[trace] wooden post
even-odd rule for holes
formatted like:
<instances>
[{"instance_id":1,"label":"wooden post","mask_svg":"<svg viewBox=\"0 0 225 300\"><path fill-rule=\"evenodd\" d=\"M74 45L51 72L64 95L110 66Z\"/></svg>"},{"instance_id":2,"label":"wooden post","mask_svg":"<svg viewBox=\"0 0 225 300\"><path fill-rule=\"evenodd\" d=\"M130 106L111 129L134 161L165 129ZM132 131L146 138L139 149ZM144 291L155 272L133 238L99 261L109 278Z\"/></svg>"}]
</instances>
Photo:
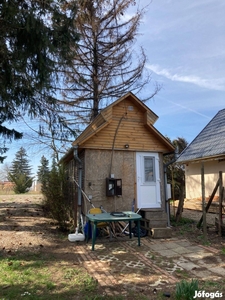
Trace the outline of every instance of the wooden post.
<instances>
[{"instance_id":1,"label":"wooden post","mask_svg":"<svg viewBox=\"0 0 225 300\"><path fill-rule=\"evenodd\" d=\"M206 213L207 213L211 204L216 193L219 186L219 178L214 189L210 197L206 206ZM197 225L197 226L199 229L201 225L203 220L203 214Z\"/></svg>"},{"instance_id":2,"label":"wooden post","mask_svg":"<svg viewBox=\"0 0 225 300\"><path fill-rule=\"evenodd\" d=\"M223 186L222 171L219 171L219 208L218 225L218 232L219 236L222 236L222 209L223 193Z\"/></svg>"},{"instance_id":3,"label":"wooden post","mask_svg":"<svg viewBox=\"0 0 225 300\"><path fill-rule=\"evenodd\" d=\"M204 238L206 241L207 237L207 230L206 217L206 213L205 196L205 188L204 171L204 163L202 163L201 172L201 179L202 195L202 203L203 219L203 232Z\"/></svg>"}]
</instances>

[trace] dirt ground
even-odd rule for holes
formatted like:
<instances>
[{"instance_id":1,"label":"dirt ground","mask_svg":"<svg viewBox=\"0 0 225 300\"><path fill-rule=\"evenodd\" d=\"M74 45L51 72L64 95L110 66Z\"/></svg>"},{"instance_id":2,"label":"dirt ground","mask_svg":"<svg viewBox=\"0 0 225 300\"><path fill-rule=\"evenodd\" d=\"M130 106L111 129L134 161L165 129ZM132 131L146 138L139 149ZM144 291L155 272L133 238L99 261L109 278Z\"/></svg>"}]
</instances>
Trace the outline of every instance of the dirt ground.
<instances>
[{"instance_id":1,"label":"dirt ground","mask_svg":"<svg viewBox=\"0 0 225 300\"><path fill-rule=\"evenodd\" d=\"M200 211L192 210L188 209L184 209L182 214L182 218L186 218L195 221L191 224L184 226L184 229L182 233L189 241L196 243L201 243L211 245L215 248L221 250L225 247L225 237L220 237L218 236L218 232L215 225L215 218L218 218L217 214L211 213L207 213L206 217L207 227L207 240L205 243L203 240L203 233L202 228L197 230L196 225L202 216L202 212ZM181 227L176 227L174 223L172 225L173 236L179 236L182 229ZM171 214L173 217L173 212L171 209Z\"/></svg>"},{"instance_id":2,"label":"dirt ground","mask_svg":"<svg viewBox=\"0 0 225 300\"><path fill-rule=\"evenodd\" d=\"M130 287L128 281L133 283L133 289L138 283L138 289L144 294L150 293L150 290L146 290L146 285L151 286L151 294L149 299L154 299L154 284L150 284L149 278L158 278L159 274L162 285L165 283L165 287L170 291L170 286L174 286L180 276L171 276L169 280L166 272L162 268L155 265L149 272L151 265L144 255L139 252L138 254L146 264L147 268L138 268L134 269L130 268L129 274L124 272L124 268L113 268L113 262L98 260L96 254L90 250L90 243L88 247L86 242L74 243L70 243L67 238L67 234L59 232L55 223L50 219L45 216L42 207L42 197L38 194L23 194L21 195L0 195L0 255L6 256L19 251L37 253L44 252L50 254L54 254L58 259L59 264L77 265L78 264L82 266L98 281L103 293L109 291L109 294L120 295L126 295L127 291ZM196 223L191 224L189 223L183 227L172 226L172 238L178 237L196 244L201 244L205 243L202 238L202 231L196 228ZM225 249L225 241L224 237L218 237L214 224L215 215L207 215L208 225L208 238L207 245L217 250L217 253ZM134 248L127 244L122 244L119 240L118 244L110 245L111 249L115 247L114 251L119 254L123 262L127 260L125 252L131 255L135 255L138 250L135 241ZM197 221L201 218L201 213L188 210L183 211L183 217ZM143 244L146 248L151 239L146 237Z\"/></svg>"}]
</instances>

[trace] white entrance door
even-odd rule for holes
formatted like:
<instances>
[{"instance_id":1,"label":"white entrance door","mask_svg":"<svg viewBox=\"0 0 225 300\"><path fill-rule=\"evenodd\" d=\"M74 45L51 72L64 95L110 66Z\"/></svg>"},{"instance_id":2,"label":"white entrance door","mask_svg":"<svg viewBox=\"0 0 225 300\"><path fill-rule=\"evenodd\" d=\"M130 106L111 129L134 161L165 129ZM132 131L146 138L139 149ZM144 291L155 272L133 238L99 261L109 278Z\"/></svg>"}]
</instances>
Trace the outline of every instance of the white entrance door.
<instances>
[{"instance_id":1,"label":"white entrance door","mask_svg":"<svg viewBox=\"0 0 225 300\"><path fill-rule=\"evenodd\" d=\"M160 183L159 170L159 158L158 153L154 153L136 152L136 173L137 179L136 177L137 185L137 204L138 208L157 208L161 207Z\"/></svg>"}]
</instances>

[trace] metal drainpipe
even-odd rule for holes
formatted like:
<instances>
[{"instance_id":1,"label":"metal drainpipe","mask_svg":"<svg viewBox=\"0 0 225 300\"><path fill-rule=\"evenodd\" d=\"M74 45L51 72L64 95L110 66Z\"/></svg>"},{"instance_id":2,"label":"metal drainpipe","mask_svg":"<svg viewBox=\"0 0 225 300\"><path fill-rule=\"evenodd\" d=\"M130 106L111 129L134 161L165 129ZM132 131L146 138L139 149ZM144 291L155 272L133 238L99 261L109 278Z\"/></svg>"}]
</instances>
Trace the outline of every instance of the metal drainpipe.
<instances>
[{"instance_id":1,"label":"metal drainpipe","mask_svg":"<svg viewBox=\"0 0 225 300\"><path fill-rule=\"evenodd\" d=\"M73 147L74 151L73 150L74 158L79 164L78 173L78 185L79 183L78 192L78 202L79 212L79 216L80 218L81 210L81 203L82 191L81 193L82 185L82 162L78 156L78 147L77 145Z\"/></svg>"},{"instance_id":2,"label":"metal drainpipe","mask_svg":"<svg viewBox=\"0 0 225 300\"><path fill-rule=\"evenodd\" d=\"M166 205L167 219L167 225L168 227L172 226L170 224L169 202L168 200L167 189L167 167L172 164L176 161L178 157L178 153L179 151L177 147L176 146L175 153L175 158L171 161L166 164L164 164L164 182L165 198Z\"/></svg>"}]
</instances>

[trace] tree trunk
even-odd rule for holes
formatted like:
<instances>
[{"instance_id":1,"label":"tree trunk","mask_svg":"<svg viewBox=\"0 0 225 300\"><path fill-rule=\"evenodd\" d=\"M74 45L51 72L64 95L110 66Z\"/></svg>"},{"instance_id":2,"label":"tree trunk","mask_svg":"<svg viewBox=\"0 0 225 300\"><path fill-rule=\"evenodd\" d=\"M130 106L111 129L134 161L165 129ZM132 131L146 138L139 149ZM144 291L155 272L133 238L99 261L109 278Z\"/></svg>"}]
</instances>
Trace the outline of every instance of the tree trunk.
<instances>
[{"instance_id":1,"label":"tree trunk","mask_svg":"<svg viewBox=\"0 0 225 300\"><path fill-rule=\"evenodd\" d=\"M180 197L178 206L176 214L176 222L179 222L182 216L184 201L184 186L182 183L180 186L181 191L180 189Z\"/></svg>"}]
</instances>

